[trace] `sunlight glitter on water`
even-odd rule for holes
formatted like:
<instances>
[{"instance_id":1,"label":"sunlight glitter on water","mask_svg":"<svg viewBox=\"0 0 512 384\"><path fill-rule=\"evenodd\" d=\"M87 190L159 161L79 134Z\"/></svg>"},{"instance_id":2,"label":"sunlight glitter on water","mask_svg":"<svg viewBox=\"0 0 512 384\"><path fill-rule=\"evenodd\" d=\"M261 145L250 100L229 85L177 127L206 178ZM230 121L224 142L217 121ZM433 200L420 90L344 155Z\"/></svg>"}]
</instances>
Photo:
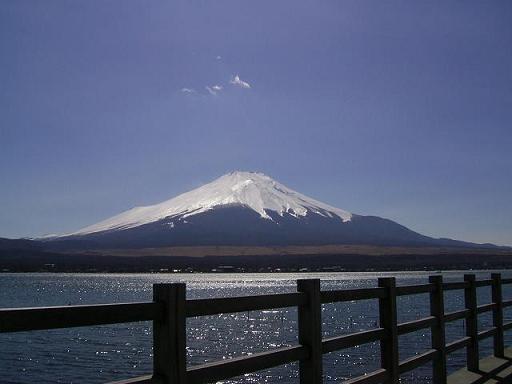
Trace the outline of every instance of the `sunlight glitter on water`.
<instances>
[{"instance_id":1,"label":"sunlight glitter on water","mask_svg":"<svg viewBox=\"0 0 512 384\"><path fill-rule=\"evenodd\" d=\"M390 274L368 273L295 274L202 274L184 275L172 274L152 275L24 274L4 274L0 280L0 307L9 307L151 301L152 284L166 282L187 282L187 298L202 298L295 292L297 278L321 278L323 290L377 286L377 277L395 275L399 285L426 283L429 273L412 273L403 272ZM150 373L152 369L152 328L149 322L0 335L0 374L7 382L26 383L36 381L40 383L101 383ZM187 319L187 361L191 365L242 356L297 343L297 311L294 307L275 310L255 311ZM324 337L346 334L376 327L378 323L376 299L323 305L322 312ZM378 342L364 345L324 355L324 383L334 383L378 368L380 352ZM298 364L294 363L268 370L249 374L222 383L298 383ZM428 311L428 294L398 298L399 322L412 320L426 315ZM421 331L400 337L400 357L404 359L429 348L430 332ZM431 367L425 366L402 377L404 383L430 383ZM446 311L458 310L463 304L462 293L446 292ZM462 336L464 331L462 322L456 322L447 327L447 340L452 341ZM449 361L449 371L465 365L464 354L452 354ZM463 272L449 272L444 275L446 280L461 280ZM490 299L488 290L479 289L479 301L484 304ZM482 327L489 325L490 317L481 317ZM506 298L512 297L512 292L506 290L504 294ZM489 272L484 272L477 277L488 278ZM483 348L482 355L491 350L488 346ZM507 335L509 344L512 339Z\"/></svg>"}]
</instances>

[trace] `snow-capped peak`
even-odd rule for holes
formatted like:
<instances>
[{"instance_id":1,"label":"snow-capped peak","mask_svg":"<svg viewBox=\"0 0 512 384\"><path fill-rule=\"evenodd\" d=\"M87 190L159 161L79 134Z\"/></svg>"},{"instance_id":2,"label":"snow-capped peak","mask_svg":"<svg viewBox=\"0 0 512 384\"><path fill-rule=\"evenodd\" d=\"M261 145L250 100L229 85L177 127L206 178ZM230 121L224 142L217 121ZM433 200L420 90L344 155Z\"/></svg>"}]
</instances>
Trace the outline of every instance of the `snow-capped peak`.
<instances>
[{"instance_id":1,"label":"snow-capped peak","mask_svg":"<svg viewBox=\"0 0 512 384\"><path fill-rule=\"evenodd\" d=\"M193 216L221 206L232 205L239 205L247 207L255 211L264 219L272 220L267 211L274 211L281 215L287 213L297 217L304 216L309 212L329 217L338 217L345 221L350 221L352 216L349 212L330 206L301 194L288 188L262 173L236 171L232 172L198 188L156 205L134 208L115 216L75 232L69 235L84 235L97 232L127 229L154 222L165 218Z\"/></svg>"}]
</instances>

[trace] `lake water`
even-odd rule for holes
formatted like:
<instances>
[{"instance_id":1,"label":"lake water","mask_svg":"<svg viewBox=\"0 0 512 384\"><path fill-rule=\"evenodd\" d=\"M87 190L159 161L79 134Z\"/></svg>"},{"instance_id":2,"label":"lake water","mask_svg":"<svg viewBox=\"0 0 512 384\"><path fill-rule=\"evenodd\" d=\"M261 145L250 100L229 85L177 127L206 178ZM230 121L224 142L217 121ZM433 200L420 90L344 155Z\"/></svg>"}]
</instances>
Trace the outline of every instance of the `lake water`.
<instances>
[{"instance_id":1,"label":"lake water","mask_svg":"<svg viewBox=\"0 0 512 384\"><path fill-rule=\"evenodd\" d=\"M187 298L221 297L292 292L296 292L296 280L300 278L321 278L322 290L377 286L377 278L383 276L396 276L398 285L427 283L429 273L407 272L387 273L312 273L290 274L0 274L0 307L19 307L152 301L152 284L166 282L187 282ZM102 383L152 373L152 328L150 322L54 330L0 334L0 383ZM189 365L254 353L297 343L297 310L290 309L259 311L187 319L187 348ZM326 337L350 333L375 327L378 321L378 300L322 305L323 332ZM379 368L380 352L378 342L324 355L324 383L339 382ZM298 383L298 364L290 364L265 371L249 374L223 383ZM399 322L412 320L429 315L428 294L398 297ZM401 360L430 349L430 331L424 330L399 337ZM405 383L430 383L431 365L426 365L401 377ZM463 309L463 291L445 292L445 311ZM464 325L461 320L448 324L446 332L447 343L464 336ZM449 355L448 372L465 367L465 349ZM479 304L490 303L490 287L477 288ZM492 353L492 338L480 343L481 358ZM465 272L444 272L444 281L461 281ZM479 315L480 330L492 325L491 313ZM504 299L512 298L512 286L504 286ZM476 272L478 279L489 278L490 272ZM512 332L505 335L506 345L512 343ZM512 312L505 310L505 321L512 320ZM512 272L502 271L503 277L512 277Z\"/></svg>"}]
</instances>

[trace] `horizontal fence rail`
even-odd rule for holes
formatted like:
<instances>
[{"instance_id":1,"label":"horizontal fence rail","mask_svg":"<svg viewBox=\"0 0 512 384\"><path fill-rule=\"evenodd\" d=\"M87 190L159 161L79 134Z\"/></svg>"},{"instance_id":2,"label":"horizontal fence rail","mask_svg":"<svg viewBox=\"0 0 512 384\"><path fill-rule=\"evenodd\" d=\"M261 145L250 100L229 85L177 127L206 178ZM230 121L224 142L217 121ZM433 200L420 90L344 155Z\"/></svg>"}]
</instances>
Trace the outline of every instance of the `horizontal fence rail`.
<instances>
[{"instance_id":1,"label":"horizontal fence rail","mask_svg":"<svg viewBox=\"0 0 512 384\"><path fill-rule=\"evenodd\" d=\"M443 282L442 276L430 276L429 283L407 286L396 286L395 278L379 278L379 287L369 288L321 291L319 279L298 280L296 293L205 299L185 300L185 284L154 284L153 302L28 308L0 308L0 332L16 332L146 321L153 321L153 338L154 360L153 374L117 382L117 384L141 383L164 384L196 384L214 382L289 363L299 362L300 384L317 384L322 382L322 355L332 352L378 341L381 346L381 368L344 382L348 384L398 383L400 375L432 361L433 384L442 384L447 382L446 365L447 355L461 349L466 348L468 370L479 370L478 346L481 340L493 337L495 357L504 357L504 332L512 328L512 322L503 322L503 309L512 306L512 300L502 300L502 285L512 283L512 279L502 279L500 274L492 274L492 279L476 280L474 275L466 274L463 282ZM186 367L186 318L238 312L263 310L296 307L298 311L298 326L299 344L216 362ZM321 325L321 305L326 304L360 300L379 300L379 327L334 337L322 338ZM397 323L397 297L418 294L428 294L430 298L430 316L401 323ZM398 336L423 329L431 329L431 349L400 362L398 354ZM464 294L465 309L444 313L444 291L461 290ZM459 320L465 321L466 336L446 344L445 338L445 324ZM492 302L478 305L476 288L489 286L492 290ZM492 312L493 325L487 329L478 329L477 315Z\"/></svg>"},{"instance_id":2,"label":"horizontal fence rail","mask_svg":"<svg viewBox=\"0 0 512 384\"><path fill-rule=\"evenodd\" d=\"M294 307L305 304L307 300L306 295L301 293L293 293L289 294L284 294L264 295L240 297L186 300L186 317L193 317L213 315L224 313L242 312L260 310L266 310L279 308Z\"/></svg>"},{"instance_id":3,"label":"horizontal fence rail","mask_svg":"<svg viewBox=\"0 0 512 384\"><path fill-rule=\"evenodd\" d=\"M76 327L142 321L148 321L157 319L163 316L162 308L160 304L153 302L148 303L137 303L94 305L62 306L29 308L13 309L0 309L0 332L13 332Z\"/></svg>"}]
</instances>

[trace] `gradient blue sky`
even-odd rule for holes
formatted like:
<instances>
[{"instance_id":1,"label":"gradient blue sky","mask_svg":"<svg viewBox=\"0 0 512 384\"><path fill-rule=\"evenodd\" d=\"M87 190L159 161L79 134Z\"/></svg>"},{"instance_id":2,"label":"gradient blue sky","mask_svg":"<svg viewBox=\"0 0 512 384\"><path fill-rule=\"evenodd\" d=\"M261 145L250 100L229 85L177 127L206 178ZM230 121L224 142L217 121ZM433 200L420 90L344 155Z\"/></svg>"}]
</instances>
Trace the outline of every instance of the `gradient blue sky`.
<instances>
[{"instance_id":1,"label":"gradient blue sky","mask_svg":"<svg viewBox=\"0 0 512 384\"><path fill-rule=\"evenodd\" d=\"M189 0L52 1L2 0L0 8L0 237L18 237L72 231L134 206L156 203L198 186L232 170L258 170L303 193L352 212L387 217L427 235L512 245L512 1L429 1ZM252 88L229 83L236 74ZM204 88L216 85L224 87L214 95Z\"/></svg>"}]
</instances>

